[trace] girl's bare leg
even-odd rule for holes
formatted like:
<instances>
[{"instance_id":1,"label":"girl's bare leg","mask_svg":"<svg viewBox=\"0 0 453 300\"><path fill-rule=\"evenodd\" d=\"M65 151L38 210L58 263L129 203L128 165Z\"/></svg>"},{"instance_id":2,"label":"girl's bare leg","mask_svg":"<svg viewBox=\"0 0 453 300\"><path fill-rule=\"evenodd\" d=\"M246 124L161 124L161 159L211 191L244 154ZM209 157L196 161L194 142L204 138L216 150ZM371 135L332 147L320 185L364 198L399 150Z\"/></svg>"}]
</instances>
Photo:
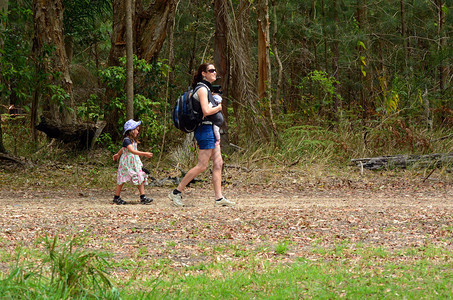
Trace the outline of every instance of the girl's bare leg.
<instances>
[{"instance_id":1,"label":"girl's bare leg","mask_svg":"<svg viewBox=\"0 0 453 300\"><path fill-rule=\"evenodd\" d=\"M115 192L115 196L120 196L121 190L122 192L122 188L124 184L124 183L117 185Z\"/></svg>"},{"instance_id":2,"label":"girl's bare leg","mask_svg":"<svg viewBox=\"0 0 453 300\"><path fill-rule=\"evenodd\" d=\"M144 183L143 181L139 186L138 184L138 188L140 195L141 195L145 194Z\"/></svg>"}]
</instances>

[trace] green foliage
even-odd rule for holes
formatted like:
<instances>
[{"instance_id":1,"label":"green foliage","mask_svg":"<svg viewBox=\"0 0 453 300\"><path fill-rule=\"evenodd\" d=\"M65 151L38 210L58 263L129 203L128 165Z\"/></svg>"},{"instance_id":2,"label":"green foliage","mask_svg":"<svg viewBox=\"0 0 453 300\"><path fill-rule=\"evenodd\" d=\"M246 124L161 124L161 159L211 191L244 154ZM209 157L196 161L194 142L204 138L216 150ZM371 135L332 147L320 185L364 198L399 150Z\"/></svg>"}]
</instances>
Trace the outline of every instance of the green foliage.
<instances>
[{"instance_id":1,"label":"green foliage","mask_svg":"<svg viewBox=\"0 0 453 300\"><path fill-rule=\"evenodd\" d=\"M412 299L428 299L449 298L452 287L452 253L444 247L428 244L394 250L380 246L366 246L346 242L332 247L324 247L320 245L304 250L293 260L270 262L262 253L274 254L270 248L262 247L258 252L235 245L227 247L238 260L234 261L214 259L210 262L173 268L171 260L159 258L152 260L144 256L148 250L146 246L137 249L137 257L133 259L123 259L108 263L108 255L86 250L88 236L76 236L62 242L55 237L36 241L35 245L44 245L44 253L38 248L18 248L16 261L9 271L0 275L0 294L7 299L151 299L174 298L203 299L207 298L224 299L261 299L316 298L329 299L346 298L357 299L370 298L374 299L406 297ZM110 278L106 270L119 267L123 271L118 288ZM225 257L228 253L214 251L204 254L219 258L219 254ZM279 244L284 245L282 255L286 254L287 241L280 240ZM176 249L170 241L166 247ZM149 270L156 271L150 275Z\"/></svg>"},{"instance_id":2,"label":"green foliage","mask_svg":"<svg viewBox=\"0 0 453 300\"><path fill-rule=\"evenodd\" d=\"M159 151L160 137L165 129L164 125L164 119L168 117L163 113L165 103L161 96L163 92L164 83L164 79L168 71L168 65L161 61L154 63L149 63L142 59L140 60L134 55L134 77L135 81L134 92L134 111L135 119L142 121L142 132L141 130L142 139L147 142L154 152ZM105 111L110 112L115 110L119 112L118 127L121 129L126 120L125 111L126 96L125 94L126 72L125 65L126 61L125 57L120 59L121 66L110 67L104 70L100 71L100 76L106 85L117 92L118 97L110 100L104 107Z\"/></svg>"},{"instance_id":3,"label":"green foliage","mask_svg":"<svg viewBox=\"0 0 453 300\"><path fill-rule=\"evenodd\" d=\"M92 94L91 94L89 99L88 99L83 103L79 106L77 106L77 113L79 117L80 118L86 121L90 121L95 122L99 119L103 119L104 117L100 107L100 101L96 95Z\"/></svg>"},{"instance_id":4,"label":"green foliage","mask_svg":"<svg viewBox=\"0 0 453 300\"><path fill-rule=\"evenodd\" d=\"M275 249L275 253L279 254L280 255L285 255L287 253L288 249L288 247L289 241L285 240L287 241L282 241L278 243Z\"/></svg>"},{"instance_id":5,"label":"green foliage","mask_svg":"<svg viewBox=\"0 0 453 300\"><path fill-rule=\"evenodd\" d=\"M74 236L69 241L59 242L57 237L50 239L46 236L44 240L45 250L45 255L37 265L35 262L26 263L23 258L25 254L19 249L17 256L16 265L11 270L8 276L0 281L0 294L9 299L35 299L39 298L66 299L98 298L109 299L119 299L117 289L113 287L112 283L108 276L106 269L110 267L105 254L88 251L83 249L82 244L82 240L80 236Z\"/></svg>"},{"instance_id":6,"label":"green foliage","mask_svg":"<svg viewBox=\"0 0 453 300\"><path fill-rule=\"evenodd\" d=\"M30 59L31 41L28 37L30 32L25 23L32 19L32 13L30 9L20 7L12 6L8 14L1 15L1 22L7 25L0 32L0 39L3 43L3 48L0 48L0 103L8 104L7 100L13 92L17 98L16 106L29 105L31 95L36 83L34 67ZM15 20L18 22L11 22Z\"/></svg>"}]
</instances>

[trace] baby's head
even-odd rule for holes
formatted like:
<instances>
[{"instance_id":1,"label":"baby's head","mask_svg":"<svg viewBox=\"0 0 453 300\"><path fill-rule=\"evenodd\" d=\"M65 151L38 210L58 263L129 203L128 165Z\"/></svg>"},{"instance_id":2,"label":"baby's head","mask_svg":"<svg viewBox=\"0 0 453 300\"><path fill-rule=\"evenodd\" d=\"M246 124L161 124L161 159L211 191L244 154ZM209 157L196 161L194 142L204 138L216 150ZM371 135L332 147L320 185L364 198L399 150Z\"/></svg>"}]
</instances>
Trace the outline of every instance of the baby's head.
<instances>
[{"instance_id":1,"label":"baby's head","mask_svg":"<svg viewBox=\"0 0 453 300\"><path fill-rule=\"evenodd\" d=\"M222 102L222 97L220 95L216 94L214 94L213 97L217 105L218 104Z\"/></svg>"}]
</instances>

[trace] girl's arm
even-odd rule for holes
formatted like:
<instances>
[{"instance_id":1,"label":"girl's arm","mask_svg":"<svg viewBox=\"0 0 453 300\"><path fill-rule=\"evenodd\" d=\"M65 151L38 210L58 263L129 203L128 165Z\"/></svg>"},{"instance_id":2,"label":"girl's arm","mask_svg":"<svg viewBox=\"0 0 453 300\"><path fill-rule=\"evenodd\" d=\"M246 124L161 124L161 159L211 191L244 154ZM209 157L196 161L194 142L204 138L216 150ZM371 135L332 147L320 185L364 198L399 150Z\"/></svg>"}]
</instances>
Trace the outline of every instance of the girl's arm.
<instances>
[{"instance_id":1,"label":"girl's arm","mask_svg":"<svg viewBox=\"0 0 453 300\"><path fill-rule=\"evenodd\" d=\"M209 104L208 97L208 93L206 88L201 88L197 91L200 102L201 108L204 116L207 116L212 115L222 110L222 106L220 103L218 106L214 107L211 107L207 104Z\"/></svg>"},{"instance_id":2,"label":"girl's arm","mask_svg":"<svg viewBox=\"0 0 453 300\"><path fill-rule=\"evenodd\" d=\"M118 160L121 156L123 151L123 148L121 148L114 156L113 154L113 159L114 161Z\"/></svg>"},{"instance_id":3,"label":"girl's arm","mask_svg":"<svg viewBox=\"0 0 453 300\"><path fill-rule=\"evenodd\" d=\"M153 153L149 152L144 152L136 150L134 148L132 144L131 144L127 146L128 151L135 155L144 156L150 158L153 156Z\"/></svg>"}]
</instances>

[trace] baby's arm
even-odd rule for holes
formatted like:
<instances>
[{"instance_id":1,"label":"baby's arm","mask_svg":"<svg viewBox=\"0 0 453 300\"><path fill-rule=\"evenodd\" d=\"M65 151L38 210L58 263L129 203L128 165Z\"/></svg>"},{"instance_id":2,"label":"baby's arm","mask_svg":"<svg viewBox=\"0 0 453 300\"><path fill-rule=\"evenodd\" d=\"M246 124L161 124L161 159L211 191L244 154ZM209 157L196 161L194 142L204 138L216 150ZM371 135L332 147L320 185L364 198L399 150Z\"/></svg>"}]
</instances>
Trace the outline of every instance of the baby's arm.
<instances>
[{"instance_id":1,"label":"baby's arm","mask_svg":"<svg viewBox=\"0 0 453 300\"><path fill-rule=\"evenodd\" d=\"M128 151L135 155L144 156L150 158L153 156L153 153L149 152L144 152L136 150L134 148L132 144L131 144L127 146Z\"/></svg>"},{"instance_id":2,"label":"baby's arm","mask_svg":"<svg viewBox=\"0 0 453 300\"><path fill-rule=\"evenodd\" d=\"M118 160L121 156L123 151L123 148L121 148L114 156L113 154L113 159L114 161Z\"/></svg>"}]
</instances>

